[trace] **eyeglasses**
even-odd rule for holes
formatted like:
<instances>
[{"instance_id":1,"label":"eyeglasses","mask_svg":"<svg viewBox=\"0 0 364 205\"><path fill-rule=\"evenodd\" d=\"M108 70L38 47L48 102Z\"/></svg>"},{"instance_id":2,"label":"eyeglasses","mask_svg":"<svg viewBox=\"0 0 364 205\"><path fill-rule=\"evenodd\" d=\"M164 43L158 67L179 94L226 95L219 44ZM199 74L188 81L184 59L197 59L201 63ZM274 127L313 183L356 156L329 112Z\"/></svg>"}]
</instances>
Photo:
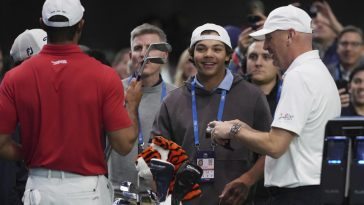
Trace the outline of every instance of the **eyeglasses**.
<instances>
[{"instance_id":1,"label":"eyeglasses","mask_svg":"<svg viewBox=\"0 0 364 205\"><path fill-rule=\"evenodd\" d=\"M343 41L338 43L340 45L338 46L347 47L349 46L349 45L354 48L358 48L360 46L364 44L361 42L355 42Z\"/></svg>"}]
</instances>

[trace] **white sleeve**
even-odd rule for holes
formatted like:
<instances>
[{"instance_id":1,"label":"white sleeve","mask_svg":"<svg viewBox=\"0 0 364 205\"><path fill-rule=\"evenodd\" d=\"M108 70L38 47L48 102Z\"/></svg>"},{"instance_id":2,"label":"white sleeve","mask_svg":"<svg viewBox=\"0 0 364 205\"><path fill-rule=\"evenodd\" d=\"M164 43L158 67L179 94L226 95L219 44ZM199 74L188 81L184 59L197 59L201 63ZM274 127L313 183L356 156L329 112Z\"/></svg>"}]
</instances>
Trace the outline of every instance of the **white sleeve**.
<instances>
[{"instance_id":1,"label":"white sleeve","mask_svg":"<svg viewBox=\"0 0 364 205\"><path fill-rule=\"evenodd\" d=\"M306 83L302 77L301 78L300 72L294 71L290 71L285 77L283 83L281 96L273 119L272 127L281 128L295 133L299 136L302 130L306 123L313 104L313 97Z\"/></svg>"}]
</instances>

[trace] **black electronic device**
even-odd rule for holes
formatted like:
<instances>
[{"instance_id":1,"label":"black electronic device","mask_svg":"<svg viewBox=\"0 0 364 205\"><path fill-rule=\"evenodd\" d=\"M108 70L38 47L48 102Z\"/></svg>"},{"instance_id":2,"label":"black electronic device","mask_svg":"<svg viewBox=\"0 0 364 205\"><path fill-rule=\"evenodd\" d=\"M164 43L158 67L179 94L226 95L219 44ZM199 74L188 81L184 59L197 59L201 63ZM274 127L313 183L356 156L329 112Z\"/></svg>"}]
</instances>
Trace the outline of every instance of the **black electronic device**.
<instances>
[{"instance_id":1,"label":"black electronic device","mask_svg":"<svg viewBox=\"0 0 364 205\"><path fill-rule=\"evenodd\" d=\"M322 167L322 172L324 173L321 178L322 192L322 200L324 204L342 204L345 199L345 187L347 171L348 153L348 145L350 142L350 138L343 136L329 136L325 138L324 147Z\"/></svg>"},{"instance_id":2,"label":"black electronic device","mask_svg":"<svg viewBox=\"0 0 364 205\"><path fill-rule=\"evenodd\" d=\"M249 25L253 30L257 30L258 29L258 25L257 23L262 20L262 17L258 15L248 15L247 17L247 21Z\"/></svg>"},{"instance_id":3,"label":"black electronic device","mask_svg":"<svg viewBox=\"0 0 364 205\"><path fill-rule=\"evenodd\" d=\"M327 205L355 205L364 204L364 117L342 117L327 121L326 128L325 127L324 145L321 175L321 184L322 204Z\"/></svg>"},{"instance_id":4,"label":"black electronic device","mask_svg":"<svg viewBox=\"0 0 364 205\"><path fill-rule=\"evenodd\" d=\"M357 136L353 142L353 158L350 171L350 180L349 199L349 204L351 205L355 205L364 204L364 136Z\"/></svg>"},{"instance_id":5,"label":"black electronic device","mask_svg":"<svg viewBox=\"0 0 364 205\"><path fill-rule=\"evenodd\" d=\"M344 80L336 80L335 83L338 89L342 89L343 88L345 89L345 93L348 93L348 81Z\"/></svg>"}]
</instances>

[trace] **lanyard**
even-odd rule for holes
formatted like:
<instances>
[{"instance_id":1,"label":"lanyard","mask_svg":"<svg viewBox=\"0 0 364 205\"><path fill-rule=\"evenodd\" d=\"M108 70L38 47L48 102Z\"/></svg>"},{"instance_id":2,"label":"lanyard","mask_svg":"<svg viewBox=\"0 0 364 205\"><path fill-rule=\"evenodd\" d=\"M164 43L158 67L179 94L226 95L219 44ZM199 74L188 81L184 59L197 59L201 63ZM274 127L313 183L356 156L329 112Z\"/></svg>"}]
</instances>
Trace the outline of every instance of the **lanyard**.
<instances>
[{"instance_id":1,"label":"lanyard","mask_svg":"<svg viewBox=\"0 0 364 205\"><path fill-rule=\"evenodd\" d=\"M339 80L343 78L343 76L340 66L340 64L336 64L338 65L335 67L335 79L333 80Z\"/></svg>"},{"instance_id":2,"label":"lanyard","mask_svg":"<svg viewBox=\"0 0 364 205\"><path fill-rule=\"evenodd\" d=\"M276 104L278 104L279 100L281 95L282 87L283 80L279 80L278 82L278 86L276 96Z\"/></svg>"},{"instance_id":3,"label":"lanyard","mask_svg":"<svg viewBox=\"0 0 364 205\"><path fill-rule=\"evenodd\" d=\"M199 142L198 123L198 119L197 110L196 99L195 86L196 82L194 80L192 83L191 93L192 97L192 112L193 122L194 134L194 138L195 146L198 147L199 147ZM226 90L222 90L221 95L219 107L217 116L217 120L220 121L222 120L226 95Z\"/></svg>"},{"instance_id":4,"label":"lanyard","mask_svg":"<svg viewBox=\"0 0 364 205\"><path fill-rule=\"evenodd\" d=\"M137 117L138 123L138 144L141 149L144 145L144 139L142 131L140 118L139 113ZM160 102L162 102L165 96L167 91L165 82L162 79L162 86L161 84L162 88L161 91ZM130 77L128 81L128 85L129 85L132 79L132 77Z\"/></svg>"},{"instance_id":5,"label":"lanyard","mask_svg":"<svg viewBox=\"0 0 364 205\"><path fill-rule=\"evenodd\" d=\"M143 135L142 130L140 119L139 113L138 115L138 144L140 148L143 148L144 144L144 139ZM164 81L162 81L162 87L160 101L161 103L166 95L166 85Z\"/></svg>"},{"instance_id":6,"label":"lanyard","mask_svg":"<svg viewBox=\"0 0 364 205\"><path fill-rule=\"evenodd\" d=\"M276 106L277 106L280 99L282 88L283 80L279 80L278 82L278 86L276 96L275 102L276 100ZM273 118L275 117L275 112L272 114Z\"/></svg>"}]
</instances>

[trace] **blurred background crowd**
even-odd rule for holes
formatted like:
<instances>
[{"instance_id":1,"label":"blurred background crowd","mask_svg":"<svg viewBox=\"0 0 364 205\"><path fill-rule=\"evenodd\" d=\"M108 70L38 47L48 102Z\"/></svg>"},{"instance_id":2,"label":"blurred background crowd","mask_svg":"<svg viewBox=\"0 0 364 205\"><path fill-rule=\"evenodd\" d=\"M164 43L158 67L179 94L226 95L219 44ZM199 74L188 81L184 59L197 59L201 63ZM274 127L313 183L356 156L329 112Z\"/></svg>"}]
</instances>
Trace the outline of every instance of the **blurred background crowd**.
<instances>
[{"instance_id":1,"label":"blurred background crowd","mask_svg":"<svg viewBox=\"0 0 364 205\"><path fill-rule=\"evenodd\" d=\"M126 49L130 44L130 31L136 26L146 22L160 26L166 33L173 50L169 58L169 74L172 80L175 73L178 62L180 56L188 45L192 30L198 25L208 22L229 26L229 31L233 37L232 39L233 45L236 45L239 32L248 25L248 16L252 11L252 5L256 4L254 0L239 0L213 1L208 2L187 0L183 1L171 1L167 0L149 1L107 1L84 1L82 2L87 10L84 17L86 21L85 28L80 43L88 47L102 52L105 56L108 63L117 66L113 63L117 58L122 59L119 51ZM22 32L26 29L39 28L39 16L43 0L36 0L28 1L0 0L0 18L2 19L0 37L0 45L4 56L8 56L12 43L18 34ZM364 28L364 15L359 5L360 1L347 1L340 0L336 1L328 1L336 18L343 26L350 25L354 25L360 28ZM264 5L264 14L266 15L273 9L279 6L300 2L292 0L271 1L267 0L261 0L262 5ZM308 11L313 2L312 0L301 1L301 7Z\"/></svg>"},{"instance_id":2,"label":"blurred background crowd","mask_svg":"<svg viewBox=\"0 0 364 205\"><path fill-rule=\"evenodd\" d=\"M350 103L350 98L360 91L352 91L350 75L354 69L364 64L364 51L363 41L364 15L358 2L312 0L308 1L286 0L279 1L257 0L228 0L223 2L185 1L174 1L160 0L156 1L132 1L128 2L106 1L86 1L82 2L87 9L84 16L86 23L80 42L82 50L105 64L109 65L117 71L122 80L130 75L130 32L135 26L147 23L154 25L162 29L167 34L167 41L171 44L173 49L168 58L168 63L164 65L161 73L163 78L167 82L180 87L189 76L196 74L196 70L190 61L187 50L189 43L190 34L197 25L208 22L215 23L223 26L228 31L234 51L229 68L234 73L239 73L249 78L249 71L246 67L247 57L247 50L252 41L249 34L263 25L267 15L272 9L283 5L292 4L305 10L313 19L312 24L314 28L313 43L315 49L319 50L320 56L332 75L338 86L343 108L348 107ZM26 29L39 28L39 14L43 1L18 1L2 0L0 4L0 16L3 20L1 24L2 29L0 33L0 66L1 76L15 65L9 54L15 38ZM353 112L350 107L349 114ZM343 114L347 113L343 109Z\"/></svg>"},{"instance_id":3,"label":"blurred background crowd","mask_svg":"<svg viewBox=\"0 0 364 205\"><path fill-rule=\"evenodd\" d=\"M178 87L191 76L196 75L196 69L191 61L187 50L192 31L197 26L208 22L222 25L228 31L234 51L231 62L228 67L234 73L239 73L253 83L258 85L263 90L264 94L268 95L279 86L281 74L271 62L271 58L267 51L263 49L263 42L253 42L248 34L261 27L268 13L275 8L289 4L293 4L307 11L313 19L312 24L314 29L313 42L315 49L319 50L320 56L336 82L341 97L342 115L359 115L364 116L364 46L363 41L364 13L359 5L361 1L303 1L283 0L279 1L257 0L194 1L189 0L181 1L160 0L154 1L99 1L83 0L82 3L87 10L84 15L85 25L80 43L81 49L101 62L114 68L122 80L130 76L130 33L136 26L146 23L158 26L167 34L167 38L173 49L169 56L169 60L162 70L163 80ZM28 29L39 28L39 21L43 0L34 0L30 1L20 0L0 0L0 7L1 28L0 35L0 80L6 71L13 67L18 59L10 56L14 40L21 33ZM264 67L271 72L263 79L253 73L254 67ZM277 101L274 92L268 101L273 115ZM264 61L257 63L258 55L262 55ZM24 180L20 176L16 178Z\"/></svg>"}]
</instances>

